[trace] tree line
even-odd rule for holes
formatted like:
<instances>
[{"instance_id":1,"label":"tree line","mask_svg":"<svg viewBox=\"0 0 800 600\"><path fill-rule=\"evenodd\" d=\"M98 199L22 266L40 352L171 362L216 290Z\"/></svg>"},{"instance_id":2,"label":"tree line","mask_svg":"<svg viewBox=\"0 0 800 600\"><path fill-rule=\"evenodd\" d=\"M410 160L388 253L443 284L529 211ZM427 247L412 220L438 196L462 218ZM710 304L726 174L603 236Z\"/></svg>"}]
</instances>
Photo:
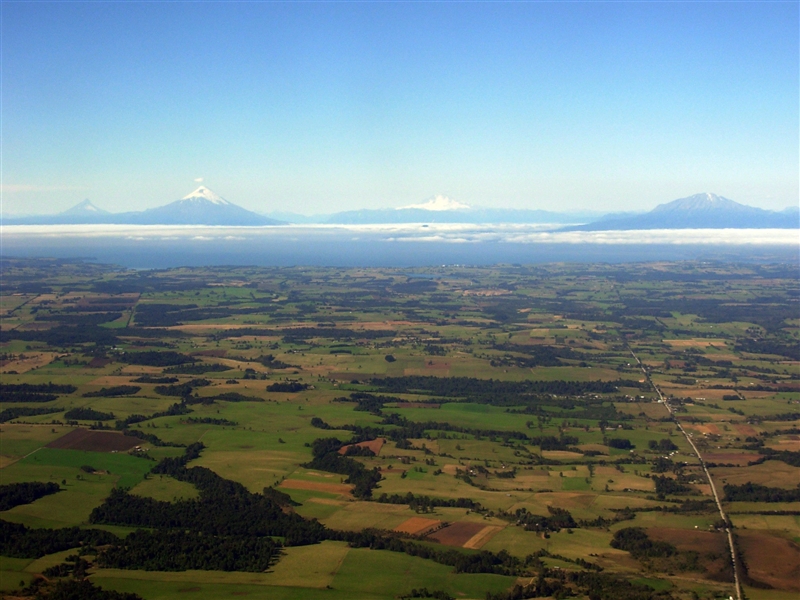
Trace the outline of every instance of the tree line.
<instances>
[{"instance_id":1,"label":"tree line","mask_svg":"<svg viewBox=\"0 0 800 600\"><path fill-rule=\"evenodd\" d=\"M796 502L800 501L800 486L794 489L789 489L770 487L750 482L741 485L725 484L723 488L726 500L730 502L766 502L770 503L779 502Z\"/></svg>"},{"instance_id":2,"label":"tree line","mask_svg":"<svg viewBox=\"0 0 800 600\"><path fill-rule=\"evenodd\" d=\"M557 380L551 381L522 381L516 382L460 377L443 378L431 376L404 376L400 377L372 378L369 382L381 392L397 394L402 393L422 393L434 396L461 398L472 402L483 403L498 406L513 406L525 403L525 397L537 394L550 394L558 396L578 396L586 394L608 394L617 392L620 387L640 388L643 384L632 380L618 380L613 382L593 381L582 382Z\"/></svg>"},{"instance_id":3,"label":"tree line","mask_svg":"<svg viewBox=\"0 0 800 600\"><path fill-rule=\"evenodd\" d=\"M113 397L134 395L141 390L141 386L127 385L120 385L118 386L104 387L99 390L83 393L82 397L90 398L97 397Z\"/></svg>"},{"instance_id":4,"label":"tree line","mask_svg":"<svg viewBox=\"0 0 800 600\"><path fill-rule=\"evenodd\" d=\"M40 403L49 402L57 399L59 395L69 394L73 393L78 389L74 386L69 384L56 384L52 383L40 384L14 384L0 383L0 403Z\"/></svg>"},{"instance_id":5,"label":"tree line","mask_svg":"<svg viewBox=\"0 0 800 600\"><path fill-rule=\"evenodd\" d=\"M6 511L16 506L31 503L40 498L49 495L54 494L60 491L60 487L57 483L51 482L25 482L21 483L16 483L0 485L0 511Z\"/></svg>"},{"instance_id":6,"label":"tree line","mask_svg":"<svg viewBox=\"0 0 800 600\"><path fill-rule=\"evenodd\" d=\"M58 408L13 407L0 411L0 423L4 423L21 417L42 415L47 414L53 414L61 412L64 409Z\"/></svg>"}]
</instances>

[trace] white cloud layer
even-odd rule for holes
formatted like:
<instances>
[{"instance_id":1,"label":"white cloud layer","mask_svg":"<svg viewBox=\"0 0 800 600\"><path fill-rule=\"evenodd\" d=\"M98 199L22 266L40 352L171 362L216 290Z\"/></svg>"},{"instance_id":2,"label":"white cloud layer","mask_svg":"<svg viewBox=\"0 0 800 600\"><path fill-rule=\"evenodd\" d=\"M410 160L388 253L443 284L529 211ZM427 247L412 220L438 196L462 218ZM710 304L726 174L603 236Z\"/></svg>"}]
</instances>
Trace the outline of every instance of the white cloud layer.
<instances>
[{"instance_id":1,"label":"white cloud layer","mask_svg":"<svg viewBox=\"0 0 800 600\"><path fill-rule=\"evenodd\" d=\"M0 225L0 233L7 240L32 241L45 238L75 239L86 238L121 238L142 240L199 240L208 241L241 240L267 238L292 240L305 239L321 242L327 240L351 240L355 237L363 241L450 243L575 244L631 245L640 244L685 245L703 245L800 246L800 231L785 229L702 229L568 232L546 231L553 226L523 225L419 224L398 224L394 225L299 225L256 227L156 225L150 226L127 225Z\"/></svg>"}]
</instances>

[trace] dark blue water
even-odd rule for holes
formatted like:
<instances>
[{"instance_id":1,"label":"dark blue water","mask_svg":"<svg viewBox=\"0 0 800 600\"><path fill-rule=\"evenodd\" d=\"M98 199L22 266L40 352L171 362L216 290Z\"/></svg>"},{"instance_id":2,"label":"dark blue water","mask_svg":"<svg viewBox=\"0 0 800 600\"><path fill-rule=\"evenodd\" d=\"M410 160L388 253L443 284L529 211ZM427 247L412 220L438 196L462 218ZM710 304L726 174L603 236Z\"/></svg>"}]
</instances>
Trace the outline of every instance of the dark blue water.
<instances>
[{"instance_id":1,"label":"dark blue water","mask_svg":"<svg viewBox=\"0 0 800 600\"><path fill-rule=\"evenodd\" d=\"M705 244L607 244L478 242L462 243L427 241L391 241L367 238L355 239L348 235L314 235L294 237L252 237L245 239L132 239L125 237L78 237L5 235L0 250L1 256L74 258L89 257L96 261L140 269L166 268L184 266L218 266L222 265L380 267L412 268L447 264L488 265L501 263L596 262L618 263L666 260L703 260L775 262L798 262L798 246L709 245Z\"/></svg>"}]
</instances>

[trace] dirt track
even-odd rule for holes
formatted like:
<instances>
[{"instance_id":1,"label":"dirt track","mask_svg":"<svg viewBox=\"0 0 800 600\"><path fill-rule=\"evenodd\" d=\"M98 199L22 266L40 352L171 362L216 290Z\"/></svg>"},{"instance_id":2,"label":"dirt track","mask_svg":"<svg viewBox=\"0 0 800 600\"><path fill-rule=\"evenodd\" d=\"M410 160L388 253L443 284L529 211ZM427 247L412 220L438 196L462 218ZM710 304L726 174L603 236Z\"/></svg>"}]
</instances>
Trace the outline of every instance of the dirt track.
<instances>
[{"instance_id":1,"label":"dirt track","mask_svg":"<svg viewBox=\"0 0 800 600\"><path fill-rule=\"evenodd\" d=\"M502 527L498 526L486 526L466 542L463 545L464 548L471 549L480 549L485 544L498 532L502 530Z\"/></svg>"}]
</instances>

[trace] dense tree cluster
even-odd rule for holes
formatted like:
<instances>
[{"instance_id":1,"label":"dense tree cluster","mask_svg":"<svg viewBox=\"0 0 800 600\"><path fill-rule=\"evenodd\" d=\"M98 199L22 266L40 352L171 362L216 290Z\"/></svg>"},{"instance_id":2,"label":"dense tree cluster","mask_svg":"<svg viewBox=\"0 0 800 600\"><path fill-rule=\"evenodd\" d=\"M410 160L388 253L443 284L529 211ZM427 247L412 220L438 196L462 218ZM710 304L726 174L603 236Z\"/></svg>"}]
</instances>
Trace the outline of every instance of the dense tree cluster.
<instances>
[{"instance_id":1,"label":"dense tree cluster","mask_svg":"<svg viewBox=\"0 0 800 600\"><path fill-rule=\"evenodd\" d=\"M95 410L90 408L74 408L65 412L64 417L70 420L78 420L103 421L112 420L116 418L114 414Z\"/></svg>"},{"instance_id":2,"label":"dense tree cluster","mask_svg":"<svg viewBox=\"0 0 800 600\"><path fill-rule=\"evenodd\" d=\"M258 356L255 360L264 366L271 369L280 369L297 368L296 366L284 362L275 358L272 354Z\"/></svg>"},{"instance_id":3,"label":"dense tree cluster","mask_svg":"<svg viewBox=\"0 0 800 600\"><path fill-rule=\"evenodd\" d=\"M262 307L237 308L226 306L200 307L196 304L171 304L150 303L137 305L135 318L137 325L144 327L171 327L189 321L198 321L210 319L222 319L237 314L251 314L264 311Z\"/></svg>"},{"instance_id":4,"label":"dense tree cluster","mask_svg":"<svg viewBox=\"0 0 800 600\"><path fill-rule=\"evenodd\" d=\"M206 535L193 531L171 530L147 531L139 530L128 535L122 543L111 547L98 554L97 562L100 567L127 569L142 569L156 571L212 570L263 572L276 562L280 554L280 545L268 537L211 535Z\"/></svg>"},{"instance_id":5,"label":"dense tree cluster","mask_svg":"<svg viewBox=\"0 0 800 600\"><path fill-rule=\"evenodd\" d=\"M55 400L61 394L70 394L76 391L77 387L67 384L55 384L51 383L43 384L14 384L0 383L0 402L5 403L20 403L24 402L39 403L47 402Z\"/></svg>"},{"instance_id":6,"label":"dense tree cluster","mask_svg":"<svg viewBox=\"0 0 800 600\"><path fill-rule=\"evenodd\" d=\"M118 385L120 386L104 387L99 390L85 393L81 395L88 398L97 397L113 397L134 395L141 390L141 386L125 385Z\"/></svg>"},{"instance_id":7,"label":"dense tree cluster","mask_svg":"<svg viewBox=\"0 0 800 600\"><path fill-rule=\"evenodd\" d=\"M569 511L557 507L547 506L550 516L543 516L528 512L525 508L518 509L515 514L517 521L517 525L524 527L525 530L539 532L557 532L563 529L570 529L577 528L578 524L574 519Z\"/></svg>"},{"instance_id":8,"label":"dense tree cluster","mask_svg":"<svg viewBox=\"0 0 800 600\"><path fill-rule=\"evenodd\" d=\"M61 412L62 408L54 408L14 407L0 411L0 423L4 423L21 417L42 415L47 414L52 414Z\"/></svg>"},{"instance_id":9,"label":"dense tree cluster","mask_svg":"<svg viewBox=\"0 0 800 600\"><path fill-rule=\"evenodd\" d=\"M629 439L621 438L608 438L606 441L608 447L618 449L623 449L623 450L636 448Z\"/></svg>"},{"instance_id":10,"label":"dense tree cluster","mask_svg":"<svg viewBox=\"0 0 800 600\"><path fill-rule=\"evenodd\" d=\"M232 370L232 367L221 363L209 363L198 362L194 363L173 366L164 370L164 374L176 374L201 375L210 372L222 372Z\"/></svg>"},{"instance_id":11,"label":"dense tree cluster","mask_svg":"<svg viewBox=\"0 0 800 600\"><path fill-rule=\"evenodd\" d=\"M288 382L276 382L267 386L267 391L273 392L296 393L308 389L310 385L294 381L290 381Z\"/></svg>"},{"instance_id":12,"label":"dense tree cluster","mask_svg":"<svg viewBox=\"0 0 800 600\"><path fill-rule=\"evenodd\" d=\"M180 378L167 376L163 376L143 375L133 380L134 382L139 383L165 384L169 384L178 382Z\"/></svg>"},{"instance_id":13,"label":"dense tree cluster","mask_svg":"<svg viewBox=\"0 0 800 600\"><path fill-rule=\"evenodd\" d=\"M57 483L49 482L25 482L0 485L0 511L6 511L16 506L31 503L40 498L49 495L54 494L60 491L60 487Z\"/></svg>"},{"instance_id":14,"label":"dense tree cluster","mask_svg":"<svg viewBox=\"0 0 800 600\"><path fill-rule=\"evenodd\" d=\"M678 552L675 546L666 542L650 540L645 530L639 527L622 528L615 533L610 544L614 548L627 551L635 558L669 557L674 555Z\"/></svg>"},{"instance_id":15,"label":"dense tree cluster","mask_svg":"<svg viewBox=\"0 0 800 600\"><path fill-rule=\"evenodd\" d=\"M365 392L354 392L348 397L340 397L334 398L333 402L356 402L355 411L370 412L374 414L380 414L385 404L389 403L404 402L401 398L386 396L380 396Z\"/></svg>"},{"instance_id":16,"label":"dense tree cluster","mask_svg":"<svg viewBox=\"0 0 800 600\"><path fill-rule=\"evenodd\" d=\"M742 485L724 484L724 491L726 500L730 502L766 502L770 503L779 502L796 502L800 501L800 486L794 489L788 489L769 487L762 485L748 482Z\"/></svg>"},{"instance_id":17,"label":"dense tree cluster","mask_svg":"<svg viewBox=\"0 0 800 600\"><path fill-rule=\"evenodd\" d=\"M196 378L181 384L159 385L155 386L154 391L158 394L166 396L179 397L186 397L191 395L196 387L205 387L211 384L210 380L203 378Z\"/></svg>"},{"instance_id":18,"label":"dense tree cluster","mask_svg":"<svg viewBox=\"0 0 800 600\"><path fill-rule=\"evenodd\" d=\"M114 330L94 325L77 326L73 325L59 325L45 330L22 330L16 329L0 331L0 341L4 342L14 339L26 341L42 342L53 348L73 347L77 345L92 343L99 346L114 346L120 341L113 332Z\"/></svg>"},{"instance_id":19,"label":"dense tree cluster","mask_svg":"<svg viewBox=\"0 0 800 600\"><path fill-rule=\"evenodd\" d=\"M128 352L120 357L128 364L145 366L166 367L196 362L196 360L191 356L170 350L166 351L149 350L137 352Z\"/></svg>"},{"instance_id":20,"label":"dense tree cluster","mask_svg":"<svg viewBox=\"0 0 800 600\"><path fill-rule=\"evenodd\" d=\"M798 344L780 340L770 339L757 339L740 338L736 340L735 350L739 352L744 352L756 354L764 354L782 356L795 361L800 361L800 347Z\"/></svg>"},{"instance_id":21,"label":"dense tree cluster","mask_svg":"<svg viewBox=\"0 0 800 600\"><path fill-rule=\"evenodd\" d=\"M778 451L768 447L766 448L760 448L759 453L763 455L760 459L749 464L754 464L768 460L776 460L781 461L791 466L800 467L800 451L788 451L784 450Z\"/></svg>"},{"instance_id":22,"label":"dense tree cluster","mask_svg":"<svg viewBox=\"0 0 800 600\"><path fill-rule=\"evenodd\" d=\"M210 535L227 536L283 536L288 545L299 545L318 542L324 538L324 527L316 521L307 521L295 513L286 513L273 495L254 494L240 484L223 478L205 467L186 467L188 461L198 457L203 445L195 443L189 446L182 457L163 459L152 471L153 475L163 474L192 484L199 489L199 498L174 502L165 502L133 495L122 489L114 489L104 503L93 510L90 516L90 522L162 529L182 529Z\"/></svg>"},{"instance_id":23,"label":"dense tree cluster","mask_svg":"<svg viewBox=\"0 0 800 600\"><path fill-rule=\"evenodd\" d=\"M374 499L375 502L391 504L396 504L407 505L413 510L420 512L429 512L438 507L447 507L464 508L478 511L483 510L483 506L479 503L469 498L451 498L447 499L435 498L424 495L416 495L411 492L404 494L396 494L388 495L384 493Z\"/></svg>"},{"instance_id":24,"label":"dense tree cluster","mask_svg":"<svg viewBox=\"0 0 800 600\"><path fill-rule=\"evenodd\" d=\"M80 579L85 578L87 572L92 564L76 555L70 555L66 557L65 562L49 567L41 573L46 577L63 577L72 576Z\"/></svg>"},{"instance_id":25,"label":"dense tree cluster","mask_svg":"<svg viewBox=\"0 0 800 600\"><path fill-rule=\"evenodd\" d=\"M94 546L117 543L117 537L106 531L95 529L84 529L76 527L60 529L31 529L23 525L0 520L0 555L19 558L36 558L57 552L81 546Z\"/></svg>"},{"instance_id":26,"label":"dense tree cluster","mask_svg":"<svg viewBox=\"0 0 800 600\"><path fill-rule=\"evenodd\" d=\"M674 444L669 438L664 438L658 441L654 440L650 440L648 443L648 448L651 450L663 453L666 453L678 450L678 446Z\"/></svg>"},{"instance_id":27,"label":"dense tree cluster","mask_svg":"<svg viewBox=\"0 0 800 600\"><path fill-rule=\"evenodd\" d=\"M183 422L190 424L208 424L226 426L235 426L239 423L227 419L219 418L212 418L208 417L198 418L190 417Z\"/></svg>"},{"instance_id":28,"label":"dense tree cluster","mask_svg":"<svg viewBox=\"0 0 800 600\"><path fill-rule=\"evenodd\" d=\"M655 490L657 495L662 498L667 495L674 494L681 494L694 493L694 491L691 487L679 482L675 479L663 475L659 475L652 478L655 484Z\"/></svg>"},{"instance_id":29,"label":"dense tree cluster","mask_svg":"<svg viewBox=\"0 0 800 600\"><path fill-rule=\"evenodd\" d=\"M651 468L652 473L664 473L674 471L678 467L675 462L668 458L660 456L653 461Z\"/></svg>"},{"instance_id":30,"label":"dense tree cluster","mask_svg":"<svg viewBox=\"0 0 800 600\"><path fill-rule=\"evenodd\" d=\"M502 406L517 406L525 403L525 397L537 394L550 394L560 396L579 396L585 394L608 394L617 392L620 387L640 388L642 384L637 381L618 380L614 382L592 381L581 382L556 380L550 381L521 381L517 382L460 377L404 376L400 377L372 378L371 383L382 391L388 393L422 393L434 396L463 399L473 402Z\"/></svg>"},{"instance_id":31,"label":"dense tree cluster","mask_svg":"<svg viewBox=\"0 0 800 600\"><path fill-rule=\"evenodd\" d=\"M57 322L63 325L80 326L96 326L104 323L108 323L119 319L123 314L119 312L97 312L78 314L71 312L67 309L62 312L46 314L36 314L35 321L53 322Z\"/></svg>"},{"instance_id":32,"label":"dense tree cluster","mask_svg":"<svg viewBox=\"0 0 800 600\"><path fill-rule=\"evenodd\" d=\"M573 349L550 346L528 346L507 342L500 344L493 344L492 349L497 350L516 353L501 356L491 360L492 366L516 366L522 368L530 368L540 366L560 366L564 364L562 358L570 359L581 358ZM515 354L525 354L519 357Z\"/></svg>"},{"instance_id":33,"label":"dense tree cluster","mask_svg":"<svg viewBox=\"0 0 800 600\"><path fill-rule=\"evenodd\" d=\"M530 443L540 446L541 450L546 451L560 451L573 450L578 451L574 446L579 443L578 437L562 434L558 437L554 436L538 436L530 438Z\"/></svg>"},{"instance_id":34,"label":"dense tree cluster","mask_svg":"<svg viewBox=\"0 0 800 600\"><path fill-rule=\"evenodd\" d=\"M345 444L336 438L321 438L314 441L312 445L313 460L302 466L312 469L317 469L340 474L347 475L346 482L354 485L353 494L357 497L363 499L371 499L372 492L381 478L380 472L376 469L368 469L361 463L351 458L341 455L339 451Z\"/></svg>"}]
</instances>

